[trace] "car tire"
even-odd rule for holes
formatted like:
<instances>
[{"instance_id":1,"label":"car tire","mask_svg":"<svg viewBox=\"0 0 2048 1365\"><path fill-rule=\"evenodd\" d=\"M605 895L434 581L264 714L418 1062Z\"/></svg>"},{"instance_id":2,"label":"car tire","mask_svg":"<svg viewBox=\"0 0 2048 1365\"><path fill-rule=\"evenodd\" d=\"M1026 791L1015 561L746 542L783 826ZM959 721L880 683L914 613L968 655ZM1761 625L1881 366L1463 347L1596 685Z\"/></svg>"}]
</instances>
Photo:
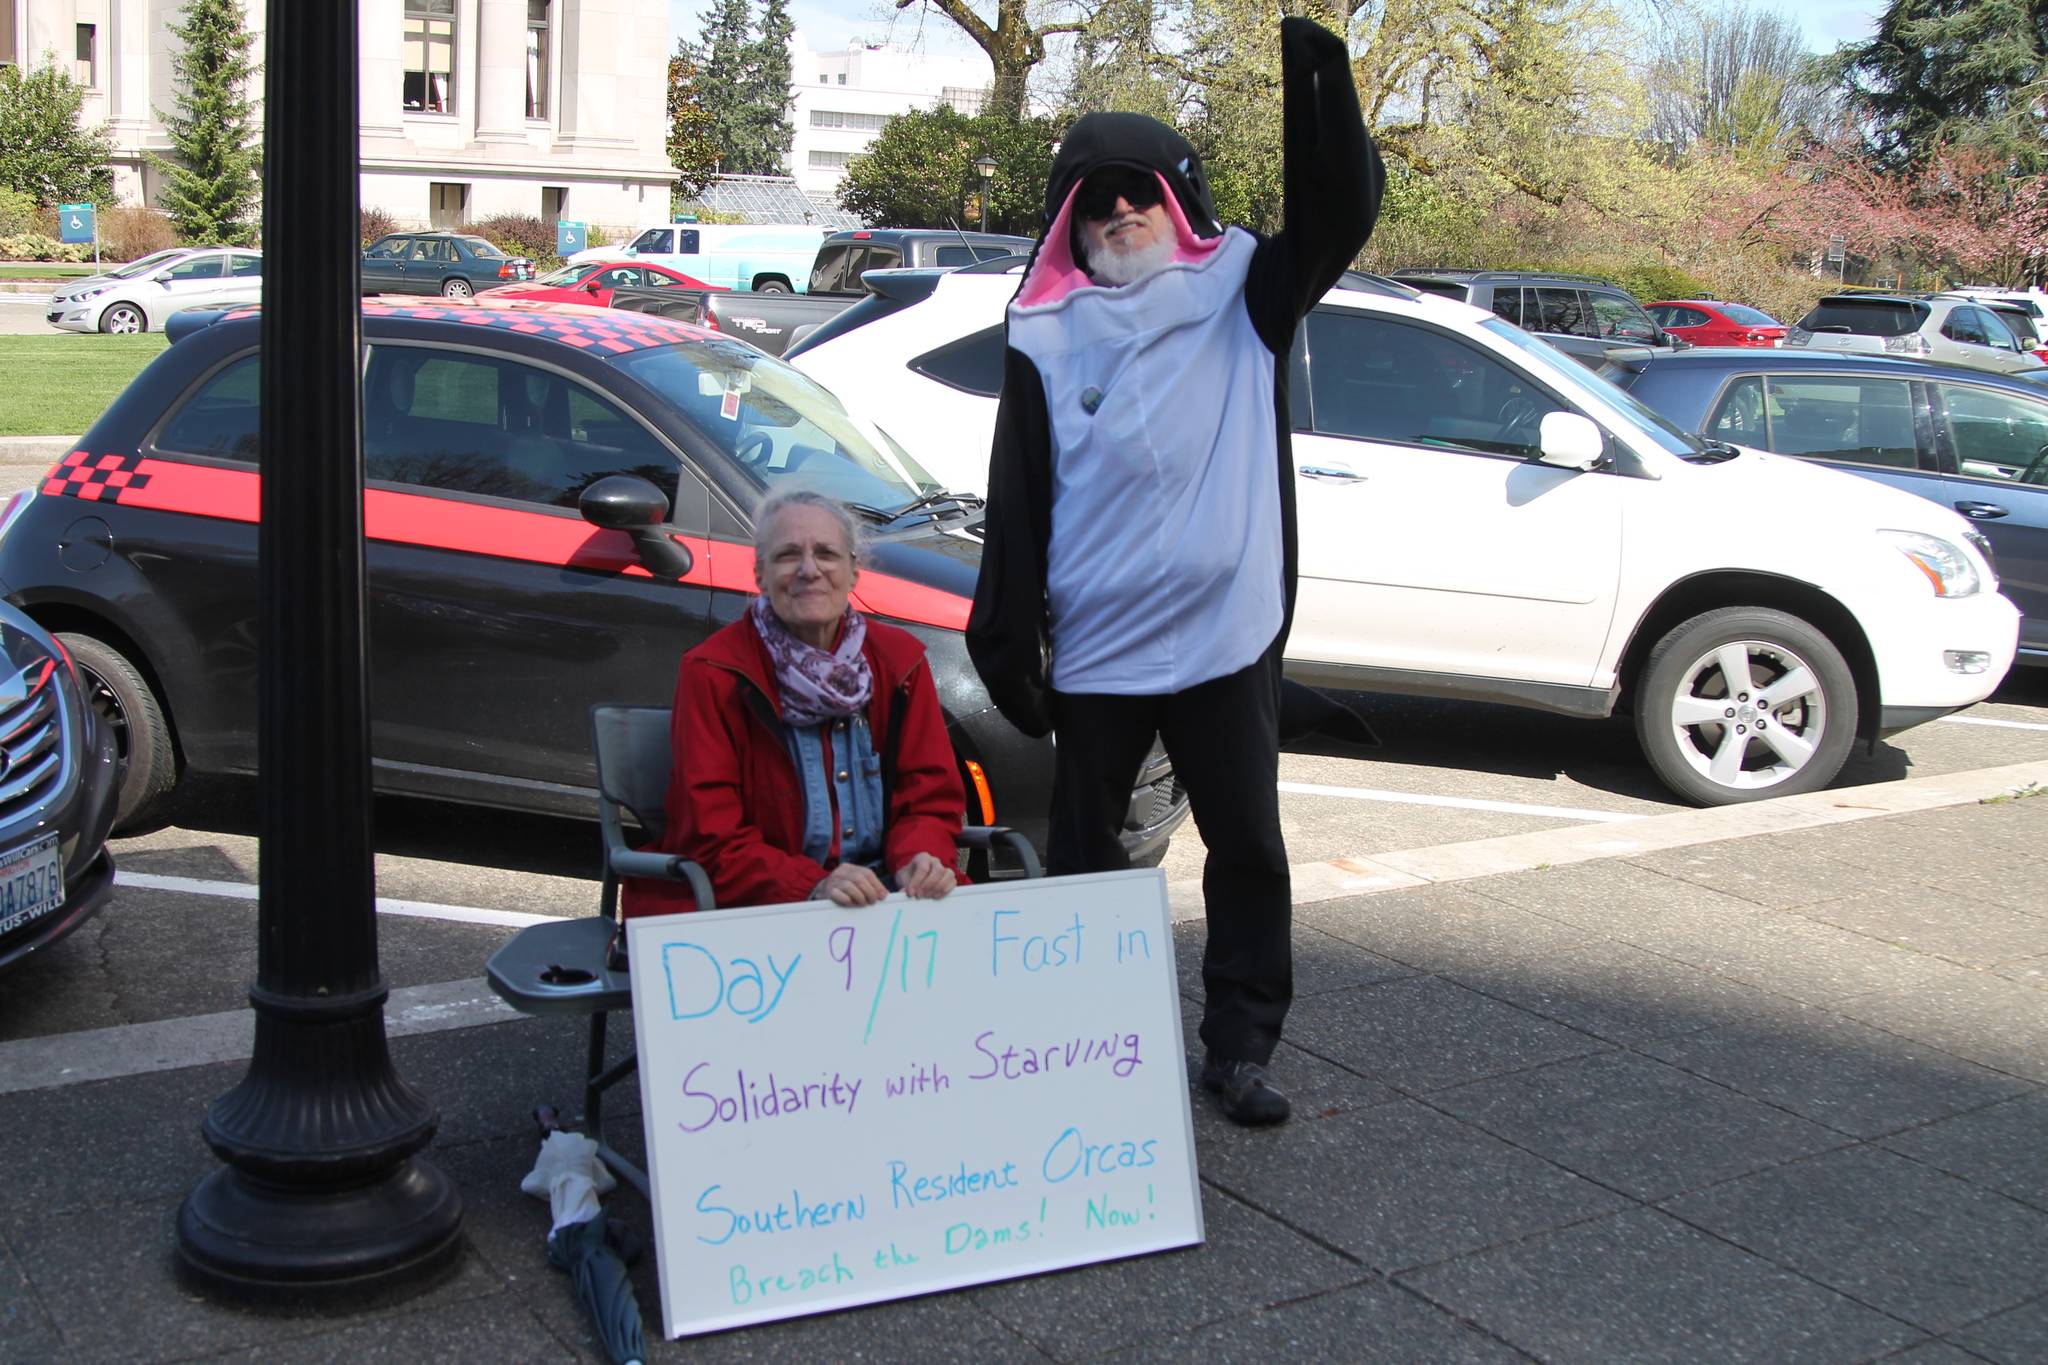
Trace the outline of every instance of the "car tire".
<instances>
[{"instance_id":1,"label":"car tire","mask_svg":"<svg viewBox=\"0 0 2048 1365\"><path fill-rule=\"evenodd\" d=\"M458 278L449 278L442 283L440 291L444 297L459 299L467 299L473 297L473 290L471 284L466 280Z\"/></svg>"},{"instance_id":2,"label":"car tire","mask_svg":"<svg viewBox=\"0 0 2048 1365\"><path fill-rule=\"evenodd\" d=\"M138 334L148 331L147 318L143 311L134 305L126 303L117 303L104 310L97 326L102 333L113 334Z\"/></svg>"},{"instance_id":3,"label":"car tire","mask_svg":"<svg viewBox=\"0 0 2048 1365\"><path fill-rule=\"evenodd\" d=\"M1702 806L1727 805L1816 790L1833 781L1846 760L1859 723L1855 680L1841 651L1818 628L1785 612L1759 607L1731 607L1699 614L1673 628L1650 651L1635 691L1635 722L1640 745L1657 775L1681 798Z\"/></svg>"},{"instance_id":4,"label":"car tire","mask_svg":"<svg viewBox=\"0 0 2048 1365\"><path fill-rule=\"evenodd\" d=\"M753 288L756 293L787 294L792 292L790 284L779 277L768 277L755 282Z\"/></svg>"},{"instance_id":5,"label":"car tire","mask_svg":"<svg viewBox=\"0 0 2048 1365\"><path fill-rule=\"evenodd\" d=\"M58 636L78 670L87 702L113 726L117 752L122 768L112 832L119 834L140 832L159 824L178 776L169 726L152 687L122 651L90 635L62 632Z\"/></svg>"}]
</instances>

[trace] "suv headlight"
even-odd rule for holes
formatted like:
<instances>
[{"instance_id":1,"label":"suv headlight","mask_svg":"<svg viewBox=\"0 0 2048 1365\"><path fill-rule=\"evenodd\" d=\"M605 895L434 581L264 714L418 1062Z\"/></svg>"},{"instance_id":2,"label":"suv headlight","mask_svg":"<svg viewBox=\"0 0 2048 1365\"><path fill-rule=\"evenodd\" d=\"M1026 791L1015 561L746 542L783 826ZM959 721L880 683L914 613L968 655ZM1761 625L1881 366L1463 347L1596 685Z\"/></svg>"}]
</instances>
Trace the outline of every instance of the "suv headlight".
<instances>
[{"instance_id":1,"label":"suv headlight","mask_svg":"<svg viewBox=\"0 0 2048 1365\"><path fill-rule=\"evenodd\" d=\"M1982 585L1976 570L1962 550L1954 544L1927 534L1897 530L1884 530L1880 532L1927 577L1937 596L1955 598L1976 594Z\"/></svg>"},{"instance_id":2,"label":"suv headlight","mask_svg":"<svg viewBox=\"0 0 2048 1365\"><path fill-rule=\"evenodd\" d=\"M1988 572L1984 586L1987 590L1995 591L2000 587L1994 548L1989 537L1972 525L1965 529L1963 534L1965 542L1977 551L1984 562Z\"/></svg>"}]
</instances>

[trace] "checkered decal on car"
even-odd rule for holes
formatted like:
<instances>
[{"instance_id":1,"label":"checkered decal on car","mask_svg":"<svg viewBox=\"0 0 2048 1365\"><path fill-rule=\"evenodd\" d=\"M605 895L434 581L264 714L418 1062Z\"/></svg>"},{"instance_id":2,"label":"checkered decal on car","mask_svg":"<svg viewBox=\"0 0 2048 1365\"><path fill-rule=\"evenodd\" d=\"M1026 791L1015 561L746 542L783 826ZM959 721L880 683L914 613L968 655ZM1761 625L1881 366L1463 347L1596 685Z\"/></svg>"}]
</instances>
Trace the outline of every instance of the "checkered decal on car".
<instances>
[{"instance_id":1,"label":"checkered decal on car","mask_svg":"<svg viewBox=\"0 0 2048 1365\"><path fill-rule=\"evenodd\" d=\"M577 306L571 311L544 311L547 305L520 307L513 306L389 304L365 301L362 311L366 317L389 316L454 322L548 338L579 348L613 355L667 344L703 335L671 320L644 313L603 311Z\"/></svg>"},{"instance_id":2,"label":"checkered decal on car","mask_svg":"<svg viewBox=\"0 0 2048 1365\"><path fill-rule=\"evenodd\" d=\"M151 474L139 472L144 457L134 454L109 454L94 456L84 450L72 452L59 462L41 488L43 494L71 496L93 501L120 502L128 491L145 489L151 480Z\"/></svg>"}]
</instances>

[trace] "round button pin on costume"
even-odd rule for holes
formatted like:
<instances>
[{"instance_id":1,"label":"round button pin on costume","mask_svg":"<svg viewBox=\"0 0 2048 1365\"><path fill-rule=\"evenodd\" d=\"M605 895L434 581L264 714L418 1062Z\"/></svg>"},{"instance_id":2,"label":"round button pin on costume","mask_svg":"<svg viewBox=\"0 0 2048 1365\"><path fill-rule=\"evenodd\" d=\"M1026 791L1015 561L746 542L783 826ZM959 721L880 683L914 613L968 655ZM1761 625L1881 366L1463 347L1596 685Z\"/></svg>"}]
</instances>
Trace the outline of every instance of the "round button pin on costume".
<instances>
[{"instance_id":1,"label":"round button pin on costume","mask_svg":"<svg viewBox=\"0 0 2048 1365\"><path fill-rule=\"evenodd\" d=\"M1093 415L1100 406L1103 397L1102 393L1098 388L1091 386L1084 389L1080 396L1080 403L1086 413Z\"/></svg>"}]
</instances>

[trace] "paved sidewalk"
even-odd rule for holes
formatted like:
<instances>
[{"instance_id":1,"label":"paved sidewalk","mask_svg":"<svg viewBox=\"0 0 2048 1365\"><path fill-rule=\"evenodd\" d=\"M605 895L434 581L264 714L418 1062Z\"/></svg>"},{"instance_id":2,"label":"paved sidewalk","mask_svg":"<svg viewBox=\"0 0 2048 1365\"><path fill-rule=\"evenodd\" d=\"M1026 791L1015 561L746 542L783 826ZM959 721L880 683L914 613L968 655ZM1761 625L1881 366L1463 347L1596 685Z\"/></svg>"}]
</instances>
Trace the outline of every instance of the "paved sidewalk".
<instances>
[{"instance_id":1,"label":"paved sidewalk","mask_svg":"<svg viewBox=\"0 0 2048 1365\"><path fill-rule=\"evenodd\" d=\"M653 1360L1754 1361L2048 1361L2048 885L2048 795L2010 798L1328 899L1297 911L1298 1000L1275 1071L1296 1098L1296 1121L1275 1132L1234 1130L1197 1099L1196 1132L1208 1241L1202 1248L652 1348ZM238 1061L0 1095L10 1177L0 1188L0 1360L563 1361L596 1358L562 1279L544 1264L545 1210L516 1190L533 1152L527 1111L543 1076L566 1098L581 1045L568 1023L522 1020L393 1040L399 1070L442 1108L434 1158L463 1185L469 1253L454 1276L410 1300L358 1315L270 1315L215 1306L173 1277L172 1220L183 1194L216 1164L195 1133L202 1107L240 1078ZM1189 1024L1198 1015L1200 920L1177 927ZM408 933L447 927L383 925L387 963L414 964ZM654 1268L643 1261L636 1280L651 1335L659 1328ZM460 952L477 960L496 930L465 925ZM609 1206L645 1226L644 1210L616 1195Z\"/></svg>"}]
</instances>

